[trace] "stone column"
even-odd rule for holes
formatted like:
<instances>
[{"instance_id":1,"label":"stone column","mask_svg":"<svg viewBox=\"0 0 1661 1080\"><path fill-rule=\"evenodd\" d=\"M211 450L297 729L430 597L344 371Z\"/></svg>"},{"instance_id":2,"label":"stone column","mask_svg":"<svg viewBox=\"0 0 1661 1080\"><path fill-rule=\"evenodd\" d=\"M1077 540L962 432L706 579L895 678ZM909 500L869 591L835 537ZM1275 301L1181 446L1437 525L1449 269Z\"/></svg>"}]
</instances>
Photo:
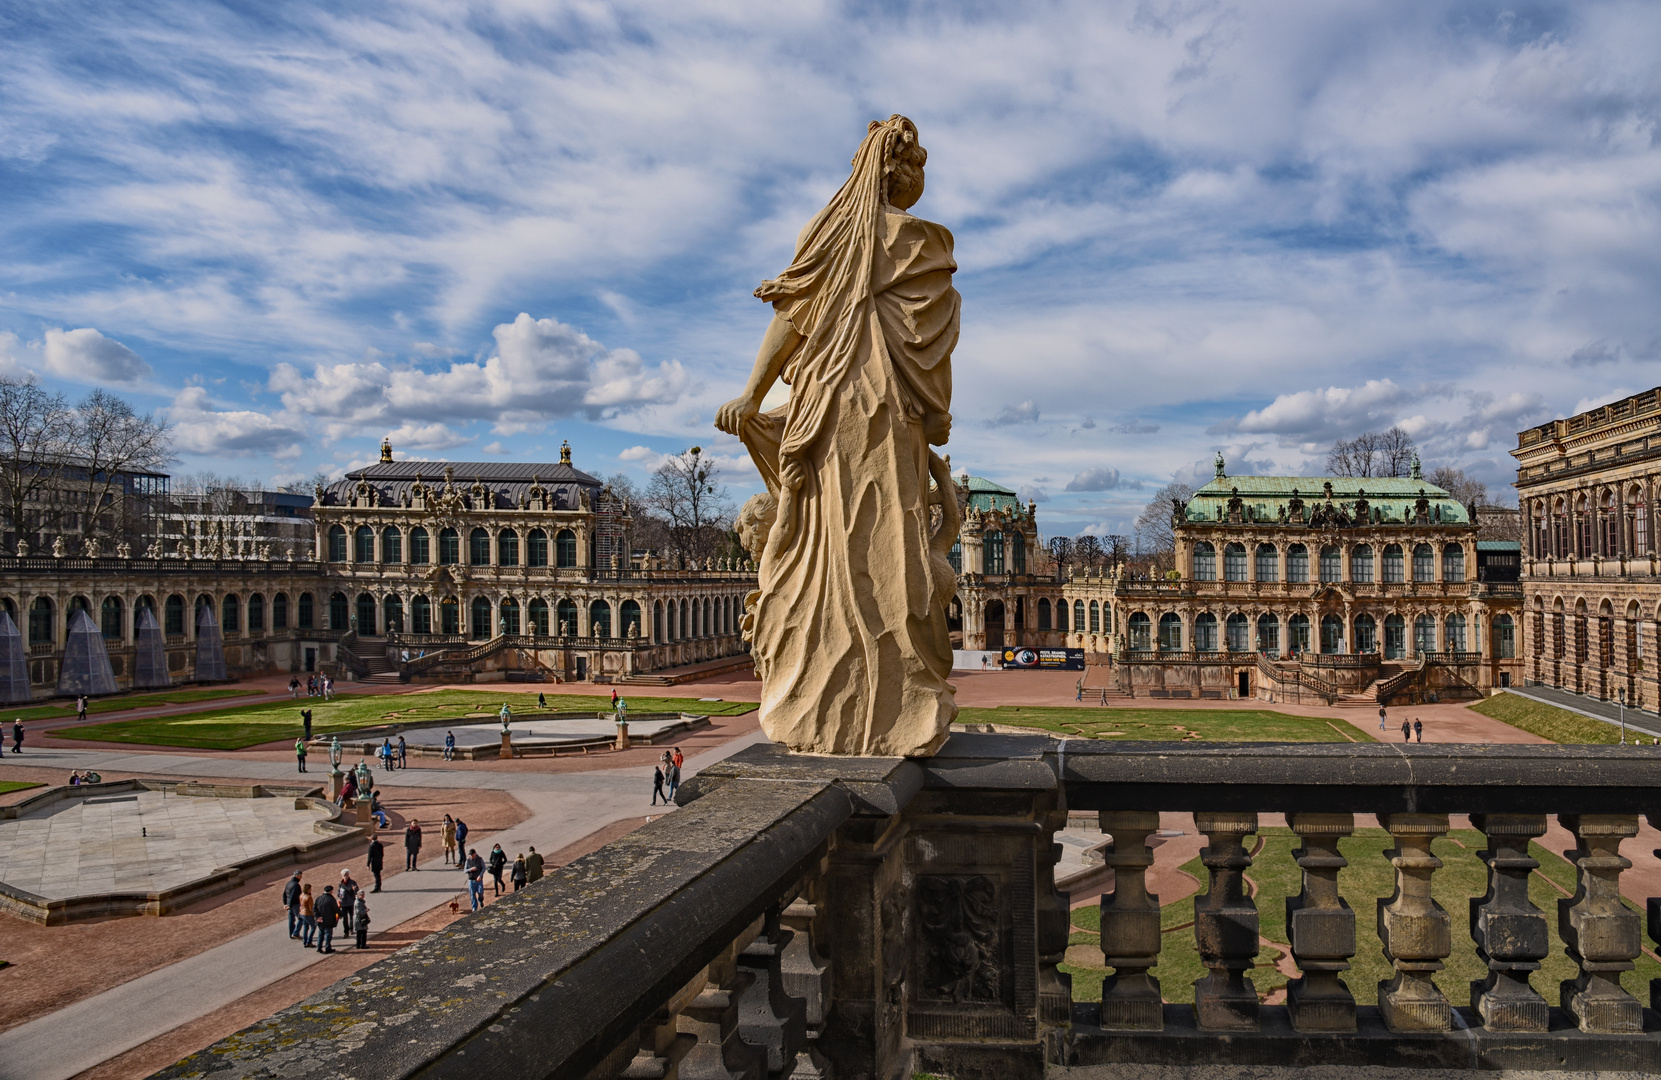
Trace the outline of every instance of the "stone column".
<instances>
[{"instance_id":1,"label":"stone column","mask_svg":"<svg viewBox=\"0 0 1661 1080\"><path fill-rule=\"evenodd\" d=\"M1490 869L1486 894L1470 901L1470 929L1480 957L1490 970L1486 980L1471 983L1471 1003L1490 1031L1546 1032L1550 1012L1545 999L1530 986L1529 977L1549 951L1546 916L1528 900L1528 879L1539 863L1529 855L1529 841L1544 834L1547 822L1543 814L1472 815L1472 824L1486 835L1488 848L1478 853Z\"/></svg>"},{"instance_id":2,"label":"stone column","mask_svg":"<svg viewBox=\"0 0 1661 1080\"><path fill-rule=\"evenodd\" d=\"M775 907L764 916L763 930L737 957L738 967L750 973L754 981L739 997L739 1034L745 1043L763 1050L766 1057L766 1071L769 1076L783 1076L793 1072L798 1056L806 1042L806 1002L800 997L786 996L781 962L783 952L796 933L781 925L779 908Z\"/></svg>"},{"instance_id":3,"label":"stone column","mask_svg":"<svg viewBox=\"0 0 1661 1080\"><path fill-rule=\"evenodd\" d=\"M1395 977L1379 984L1378 1000L1382 1019L1393 1032L1452 1030L1451 1007L1432 981L1433 974L1443 968L1442 959L1451 953L1451 921L1446 911L1431 898L1431 874L1444 864L1431 852L1431 841L1449 831L1447 814L1381 814L1380 821L1397 843L1387 854L1397 872L1394 895L1378 900L1378 930L1386 958L1394 965Z\"/></svg>"},{"instance_id":4,"label":"stone column","mask_svg":"<svg viewBox=\"0 0 1661 1080\"><path fill-rule=\"evenodd\" d=\"M1621 988L1620 974L1633 968L1641 947L1640 917L1621 903L1619 875L1633 864L1618 853L1621 840L1637 835L1637 816L1624 814L1561 815L1560 822L1575 834L1577 846L1573 854L1577 872L1576 895L1558 900L1559 930L1569 956L1580 968L1578 977L1561 983L1561 1006L1575 1018L1582 1032L1637 1033L1644 1029L1640 1003Z\"/></svg>"},{"instance_id":5,"label":"stone column","mask_svg":"<svg viewBox=\"0 0 1661 1080\"><path fill-rule=\"evenodd\" d=\"M1209 974L1194 984L1195 1015L1201 1029L1255 1032L1259 1026L1258 1001L1254 987L1247 975L1259 950L1259 921L1255 903L1244 892L1244 872L1252 864L1243 844L1244 837L1256 833L1258 825L1256 813L1195 813L1196 828L1207 836L1209 843L1201 852L1201 860L1209 871L1209 891L1195 900L1195 937L1200 957Z\"/></svg>"},{"instance_id":6,"label":"stone column","mask_svg":"<svg viewBox=\"0 0 1661 1080\"><path fill-rule=\"evenodd\" d=\"M1354 997L1340 977L1356 950L1354 912L1338 893L1337 874L1348 862L1338 851L1338 841L1354 832L1354 815L1345 813L1292 813L1287 820L1292 829L1303 841L1303 846L1292 853L1303 873L1301 895L1285 898L1286 922L1295 961L1304 975L1288 984L1287 1005L1292 1026L1300 1032L1352 1032L1356 1030L1356 1007Z\"/></svg>"},{"instance_id":7,"label":"stone column","mask_svg":"<svg viewBox=\"0 0 1661 1080\"><path fill-rule=\"evenodd\" d=\"M825 903L819 908L830 920L832 998L819 1045L839 1080L891 1080L902 1057L904 978L906 974L909 895L903 884L902 820L898 814L887 817L855 817L839 830L823 880Z\"/></svg>"},{"instance_id":8,"label":"stone column","mask_svg":"<svg viewBox=\"0 0 1661 1080\"><path fill-rule=\"evenodd\" d=\"M1159 828L1158 813L1145 811L1102 811L1099 816L1100 829L1114 840L1103 861L1115 872L1115 893L1101 897L1100 939L1106 965L1115 971L1102 982L1101 1026L1106 1030L1163 1031L1162 1000L1158 980L1147 973L1157 964L1162 944L1159 898L1146 891L1145 872L1154 862L1145 840Z\"/></svg>"}]
</instances>

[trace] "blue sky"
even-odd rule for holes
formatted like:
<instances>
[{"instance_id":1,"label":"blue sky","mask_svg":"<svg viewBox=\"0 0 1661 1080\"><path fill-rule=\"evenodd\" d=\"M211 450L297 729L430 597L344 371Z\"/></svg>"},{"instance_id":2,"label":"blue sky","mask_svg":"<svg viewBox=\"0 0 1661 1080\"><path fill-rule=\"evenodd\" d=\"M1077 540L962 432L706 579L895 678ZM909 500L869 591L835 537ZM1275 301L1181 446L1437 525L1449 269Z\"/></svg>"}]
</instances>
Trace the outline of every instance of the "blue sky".
<instances>
[{"instance_id":1,"label":"blue sky","mask_svg":"<svg viewBox=\"0 0 1661 1080\"><path fill-rule=\"evenodd\" d=\"M1045 532L1123 531L1154 489L1174 477L1206 477L1217 449L1240 471L1316 471L1333 438L1399 422L1418 437L1427 465L1457 464L1503 486L1517 429L1660 383L1661 6L1643 3L1506 4L1413 2L899 4L579 3L236 4L0 3L0 368L32 371L71 395L108 385L176 424L182 472L208 469L272 483L365 463L389 433L401 457L549 459L568 438L581 468L644 476L667 453L698 443L723 456L736 494L756 485L740 445L710 429L714 409L741 387L769 312L749 292L788 263L795 232L839 185L868 120L903 111L931 153L922 213L955 231L965 314L955 369L953 463L1039 498Z\"/></svg>"}]
</instances>

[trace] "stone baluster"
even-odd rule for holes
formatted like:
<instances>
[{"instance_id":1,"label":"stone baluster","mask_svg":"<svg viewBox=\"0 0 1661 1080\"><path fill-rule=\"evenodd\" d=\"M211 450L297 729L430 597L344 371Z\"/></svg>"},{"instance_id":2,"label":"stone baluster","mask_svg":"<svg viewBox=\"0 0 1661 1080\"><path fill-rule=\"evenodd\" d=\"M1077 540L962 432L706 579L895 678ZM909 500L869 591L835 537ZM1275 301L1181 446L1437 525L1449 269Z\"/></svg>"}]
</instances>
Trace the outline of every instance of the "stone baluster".
<instances>
[{"instance_id":1,"label":"stone baluster","mask_svg":"<svg viewBox=\"0 0 1661 1080\"><path fill-rule=\"evenodd\" d=\"M781 965L783 951L795 936L794 931L781 926L779 909L775 906L765 915L762 932L736 957L738 966L751 974L753 982L739 996L739 1033L744 1042L765 1051L768 1076L779 1077L791 1072L806 1041L806 1003L803 998L786 995Z\"/></svg>"},{"instance_id":2,"label":"stone baluster","mask_svg":"<svg viewBox=\"0 0 1661 1080\"><path fill-rule=\"evenodd\" d=\"M1452 1029L1452 1008L1431 979L1443 966L1442 959L1451 953L1451 921L1447 912L1431 897L1432 873L1444 864L1431 852L1432 841L1449 830L1446 814L1401 813L1381 815L1380 822L1395 840L1396 847L1386 853L1397 872L1393 896L1378 899L1378 930L1386 959L1392 963L1396 975L1380 983L1378 998L1381 1017L1392 1031L1444 1031Z\"/></svg>"},{"instance_id":3,"label":"stone baluster","mask_svg":"<svg viewBox=\"0 0 1661 1080\"><path fill-rule=\"evenodd\" d=\"M1560 816L1560 822L1576 836L1577 848L1566 854L1578 869L1575 896L1559 900L1559 931L1570 958L1579 966L1579 976L1561 983L1561 1006L1575 1018L1582 1032L1635 1033L1643 1031L1642 1005L1619 985L1621 973L1633 969L1641 946L1641 919L1622 904L1619 888L1619 874L1633 864L1618 853L1621 840L1637 835L1638 823L1636 814L1588 814Z\"/></svg>"},{"instance_id":4,"label":"stone baluster","mask_svg":"<svg viewBox=\"0 0 1661 1080\"><path fill-rule=\"evenodd\" d=\"M817 949L820 938L817 929L820 919L817 903L810 903L805 897L817 898L816 882L810 880L808 888L781 913L781 924L793 932L791 939L785 943L780 960L783 990L789 996L803 1000L806 1042L792 1075L803 1080L829 1077L829 1066L816 1044L824 1028L827 1006L831 998L831 966Z\"/></svg>"},{"instance_id":5,"label":"stone baluster","mask_svg":"<svg viewBox=\"0 0 1661 1080\"><path fill-rule=\"evenodd\" d=\"M681 1012L704 990L708 980L707 968L673 996L647 1021L640 1026L636 1053L633 1059L619 1075L626 1080L679 1080L679 1065L697 1041L696 1036L680 1031L679 1026ZM603 1065L590 1072L590 1077L612 1075Z\"/></svg>"},{"instance_id":6,"label":"stone baluster","mask_svg":"<svg viewBox=\"0 0 1661 1080\"><path fill-rule=\"evenodd\" d=\"M1070 937L1070 894L1055 889L1055 869L1063 854L1063 845L1053 842L1054 835L1067 826L1067 811L1053 808L1041 818L1050 842L1040 845L1035 888L1036 927L1035 944L1038 955L1039 1020L1062 1033L1070 1027L1072 1018L1071 976L1058 970L1060 964L1064 962Z\"/></svg>"},{"instance_id":7,"label":"stone baluster","mask_svg":"<svg viewBox=\"0 0 1661 1080\"><path fill-rule=\"evenodd\" d=\"M1209 872L1209 890L1195 900L1195 937L1201 961L1210 973L1194 984L1195 1018L1202 1029L1241 1031L1255 1030L1259 1027L1258 998L1248 973L1260 948L1258 912L1254 901L1246 895L1244 873L1252 863L1242 841L1259 828L1256 813L1195 813L1197 829L1208 837L1209 844L1201 852L1201 860Z\"/></svg>"},{"instance_id":8,"label":"stone baluster","mask_svg":"<svg viewBox=\"0 0 1661 1080\"><path fill-rule=\"evenodd\" d=\"M1545 833L1547 820L1543 814L1492 814L1471 816L1472 824L1487 836L1487 849L1478 853L1490 869L1486 895L1470 900L1470 929L1480 957L1490 970L1486 980L1471 983L1471 1003L1490 1031L1543 1032L1548 1030L1549 1008L1545 999L1530 985L1529 978L1549 952L1547 916L1528 900L1529 874L1541 865L1529 855L1529 841Z\"/></svg>"},{"instance_id":9,"label":"stone baluster","mask_svg":"<svg viewBox=\"0 0 1661 1080\"><path fill-rule=\"evenodd\" d=\"M685 1080L761 1080L767 1074L766 1052L743 1041L739 1028L740 1015L739 1000L754 981L754 972L738 965L738 956L762 930L763 920L759 919L708 965L705 982L678 1016L678 1031L697 1038L679 1065L678 1075Z\"/></svg>"},{"instance_id":10,"label":"stone baluster","mask_svg":"<svg viewBox=\"0 0 1661 1080\"><path fill-rule=\"evenodd\" d=\"M1147 893L1145 874L1153 859L1146 841L1159 827L1159 814L1145 811L1104 811L1099 814L1100 828L1114 839L1103 860L1115 873L1115 892L1101 897L1101 943L1106 965L1115 970L1102 985L1101 1024L1105 1030L1163 1031L1162 999L1158 980L1147 973L1157 964L1162 942L1158 896Z\"/></svg>"},{"instance_id":11,"label":"stone baluster","mask_svg":"<svg viewBox=\"0 0 1661 1080\"><path fill-rule=\"evenodd\" d=\"M1304 845L1292 853L1303 873L1301 894L1286 898L1286 923L1295 960L1303 975L1288 984L1287 1005L1292 1026L1299 1032L1355 1032L1356 1028L1356 1000L1339 975L1350 968L1349 958L1356 952L1355 913L1338 894L1338 872L1349 863L1338 851L1339 841L1354 831L1354 815L1346 813L1293 813L1287 819L1292 831L1302 839Z\"/></svg>"}]
</instances>

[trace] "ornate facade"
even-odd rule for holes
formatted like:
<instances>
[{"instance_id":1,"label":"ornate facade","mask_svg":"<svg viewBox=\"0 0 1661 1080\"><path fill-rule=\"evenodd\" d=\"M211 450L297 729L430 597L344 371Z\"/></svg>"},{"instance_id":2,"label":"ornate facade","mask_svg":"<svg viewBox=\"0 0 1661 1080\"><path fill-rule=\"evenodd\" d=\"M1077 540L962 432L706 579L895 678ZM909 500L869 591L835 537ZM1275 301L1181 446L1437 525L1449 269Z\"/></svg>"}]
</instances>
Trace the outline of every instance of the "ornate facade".
<instances>
[{"instance_id":1,"label":"ornate facade","mask_svg":"<svg viewBox=\"0 0 1661 1080\"><path fill-rule=\"evenodd\" d=\"M995 649L1018 645L1060 645L1059 635L1048 633L1050 600L1040 597L1053 582L1032 573L1041 556L1035 503L1022 507L1015 492L965 471L957 481L959 501L965 512L960 538L948 557L958 574L957 594L948 617L956 648L972 650Z\"/></svg>"},{"instance_id":2,"label":"ornate facade","mask_svg":"<svg viewBox=\"0 0 1661 1080\"><path fill-rule=\"evenodd\" d=\"M1661 497L1661 388L1521 432L1514 452L1524 531L1523 576L1526 616L1523 650L1527 680L1616 702L1624 690L1627 703L1653 711L1661 701L1654 650L1661 637L1661 546L1657 543L1658 501Z\"/></svg>"}]
</instances>

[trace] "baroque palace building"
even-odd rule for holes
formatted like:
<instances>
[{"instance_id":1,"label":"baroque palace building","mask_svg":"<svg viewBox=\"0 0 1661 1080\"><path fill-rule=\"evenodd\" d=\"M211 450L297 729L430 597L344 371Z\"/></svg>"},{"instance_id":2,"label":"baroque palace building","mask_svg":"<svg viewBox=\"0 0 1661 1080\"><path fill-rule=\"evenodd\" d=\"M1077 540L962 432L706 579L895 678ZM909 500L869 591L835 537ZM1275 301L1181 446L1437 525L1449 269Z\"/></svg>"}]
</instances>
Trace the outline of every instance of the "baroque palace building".
<instances>
[{"instance_id":1,"label":"baroque palace building","mask_svg":"<svg viewBox=\"0 0 1661 1080\"><path fill-rule=\"evenodd\" d=\"M1518 489L1524 525L1523 581L1527 624L1524 638L1526 681L1615 701L1654 711L1661 702L1655 648L1661 637L1661 547L1657 540L1657 509L1661 494L1661 389L1655 389L1520 432L1516 450Z\"/></svg>"},{"instance_id":2,"label":"baroque palace building","mask_svg":"<svg viewBox=\"0 0 1661 1080\"><path fill-rule=\"evenodd\" d=\"M127 545L71 552L60 542L48 553L0 557L0 604L23 634L34 694L45 697L56 690L71 613L85 608L99 626L120 686L131 683L139 609L150 608L163 633L172 681L193 680L199 631L216 624L230 673L330 671L380 679L662 679L649 674L684 665L748 657L739 629L744 598L755 585L754 571L733 562L690 565L631 550L629 508L598 480L573 468L567 446L557 464L395 462L384 443L380 461L318 491L310 512L315 537L300 551L256 538L235 524L195 521L184 538L136 553Z\"/></svg>"}]
</instances>

